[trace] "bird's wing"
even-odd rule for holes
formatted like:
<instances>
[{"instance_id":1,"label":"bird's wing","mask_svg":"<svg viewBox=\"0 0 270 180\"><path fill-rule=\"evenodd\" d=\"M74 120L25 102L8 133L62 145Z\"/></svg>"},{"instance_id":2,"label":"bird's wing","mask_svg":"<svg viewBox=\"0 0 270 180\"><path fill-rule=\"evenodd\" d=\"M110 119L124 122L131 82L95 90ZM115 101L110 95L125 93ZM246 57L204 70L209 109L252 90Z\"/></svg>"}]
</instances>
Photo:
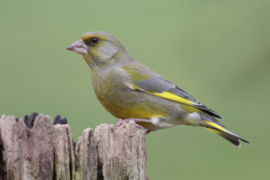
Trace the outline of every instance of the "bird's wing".
<instances>
[{"instance_id":1,"label":"bird's wing","mask_svg":"<svg viewBox=\"0 0 270 180\"><path fill-rule=\"evenodd\" d=\"M186 92L172 83L161 77L157 75L151 76L147 78L146 77L146 76L141 73L137 72L133 69L132 73L129 73L132 79L132 83L128 82L124 82L126 86L127 86L132 89L135 90L143 92L156 96L173 101L191 106L197 108L210 115L219 118L223 119L222 118L219 114L200 103L194 98ZM125 70L127 70L126 67Z\"/></svg>"}]
</instances>

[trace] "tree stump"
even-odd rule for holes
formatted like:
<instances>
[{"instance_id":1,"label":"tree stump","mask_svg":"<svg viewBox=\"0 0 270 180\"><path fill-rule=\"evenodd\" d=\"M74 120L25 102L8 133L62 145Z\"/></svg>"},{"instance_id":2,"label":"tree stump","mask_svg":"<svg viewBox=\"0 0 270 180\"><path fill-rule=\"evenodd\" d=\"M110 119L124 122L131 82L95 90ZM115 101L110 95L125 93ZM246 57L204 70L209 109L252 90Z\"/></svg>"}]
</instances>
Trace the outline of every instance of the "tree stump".
<instances>
[{"instance_id":1,"label":"tree stump","mask_svg":"<svg viewBox=\"0 0 270 180\"><path fill-rule=\"evenodd\" d=\"M145 133L143 130L136 130L135 122L133 121L124 124L116 128L112 125L102 124L95 129L94 133L91 128L86 128L77 143L73 142L73 137L69 125L66 124L62 125L58 124L53 126L51 118L43 114L38 114L32 128L28 128L22 120L15 117L2 115L0 122L0 180L30 180L34 179L55 180L145 180L149 179L147 175L146 168Z\"/></svg>"}]
</instances>

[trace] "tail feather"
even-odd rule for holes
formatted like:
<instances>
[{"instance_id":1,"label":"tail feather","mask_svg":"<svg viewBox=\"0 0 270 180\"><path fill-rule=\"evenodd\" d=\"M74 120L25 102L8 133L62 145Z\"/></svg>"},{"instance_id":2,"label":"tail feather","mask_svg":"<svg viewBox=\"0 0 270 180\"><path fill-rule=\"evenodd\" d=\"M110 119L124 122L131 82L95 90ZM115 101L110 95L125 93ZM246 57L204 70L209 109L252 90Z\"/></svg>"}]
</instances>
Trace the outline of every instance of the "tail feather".
<instances>
[{"instance_id":1,"label":"tail feather","mask_svg":"<svg viewBox=\"0 0 270 180\"><path fill-rule=\"evenodd\" d=\"M240 141L238 140L240 140L246 143L251 144L251 143L243 139L243 138L229 130L219 123L220 124L217 124L213 122L207 121L203 121L210 126L206 127L204 127L208 130L214 133L219 135L238 147L242 146L241 145Z\"/></svg>"}]
</instances>

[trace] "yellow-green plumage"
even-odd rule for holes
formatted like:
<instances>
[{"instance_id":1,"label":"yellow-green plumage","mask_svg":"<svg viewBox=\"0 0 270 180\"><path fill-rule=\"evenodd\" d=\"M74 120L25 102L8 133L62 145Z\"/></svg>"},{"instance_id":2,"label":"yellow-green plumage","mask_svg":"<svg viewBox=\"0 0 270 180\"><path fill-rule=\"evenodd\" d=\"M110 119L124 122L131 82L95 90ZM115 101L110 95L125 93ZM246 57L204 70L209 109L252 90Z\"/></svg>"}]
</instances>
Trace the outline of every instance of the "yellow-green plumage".
<instances>
[{"instance_id":1,"label":"yellow-green plumage","mask_svg":"<svg viewBox=\"0 0 270 180\"><path fill-rule=\"evenodd\" d=\"M152 131L159 129L165 129L176 125L183 124L195 126L201 126L225 138L235 145L240 146L239 140L246 141L239 136L230 131L218 122L214 117L221 118L221 116L214 111L201 104L186 92L160 76L150 69L132 58L127 52L121 43L113 36L107 33L97 31L84 34L81 39L66 48L82 55L89 66L91 70L92 82L97 97L106 110L114 116L118 118L125 119L135 118L147 120L144 122L136 122L145 128Z\"/></svg>"}]
</instances>

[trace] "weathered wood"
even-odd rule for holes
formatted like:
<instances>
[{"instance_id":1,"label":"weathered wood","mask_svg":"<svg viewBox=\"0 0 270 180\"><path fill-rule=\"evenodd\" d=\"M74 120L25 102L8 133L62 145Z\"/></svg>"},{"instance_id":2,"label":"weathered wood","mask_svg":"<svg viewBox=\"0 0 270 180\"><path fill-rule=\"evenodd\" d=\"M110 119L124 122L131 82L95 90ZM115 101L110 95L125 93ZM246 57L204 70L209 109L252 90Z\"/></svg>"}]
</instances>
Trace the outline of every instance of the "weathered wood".
<instances>
[{"instance_id":1,"label":"weathered wood","mask_svg":"<svg viewBox=\"0 0 270 180\"><path fill-rule=\"evenodd\" d=\"M96 145L93 132L92 133L92 129L88 128L83 131L83 134L81 138L80 136L77 145L76 143L75 155L76 159L75 164L75 174L74 179L79 180L91 179L92 180L97 179L97 154Z\"/></svg>"},{"instance_id":2,"label":"weathered wood","mask_svg":"<svg viewBox=\"0 0 270 180\"><path fill-rule=\"evenodd\" d=\"M131 122L124 124L115 130L113 125L102 124L96 128L95 132L97 144L98 158L98 166L101 168L99 173L99 177L107 180L124 179L128 180L129 179L135 180L140 179L144 180L146 173L145 166L146 168L146 155L144 143L145 143L145 132L141 130L136 131L135 121L131 121Z\"/></svg>"},{"instance_id":3,"label":"weathered wood","mask_svg":"<svg viewBox=\"0 0 270 180\"><path fill-rule=\"evenodd\" d=\"M23 121L13 116L6 117L3 115L0 121L1 138L3 145L3 161L5 162L6 174L6 179L26 179L30 180L35 179L52 179L53 171L53 148L52 133L53 129L51 123L51 118L48 116L42 114L37 117L33 128L31 129L27 128Z\"/></svg>"},{"instance_id":4,"label":"weathered wood","mask_svg":"<svg viewBox=\"0 0 270 180\"><path fill-rule=\"evenodd\" d=\"M70 129L68 125L60 125L58 124L53 127L53 132L54 158L54 179L66 179L68 180L72 179L73 170L74 164L74 158L73 153L74 155L73 147L72 136L70 133Z\"/></svg>"},{"instance_id":5,"label":"weathered wood","mask_svg":"<svg viewBox=\"0 0 270 180\"><path fill-rule=\"evenodd\" d=\"M90 128L86 128L76 144L73 141L73 137L69 125L58 125L52 126L51 118L47 115L39 114L35 120L33 128L28 128L21 119L11 116L6 117L4 114L0 121L0 180L8 179L23 180L39 179L68 180L74 179L75 180L119 180L148 180L146 168L145 132L142 130L136 130L135 122L133 121L124 124L117 128L112 125L102 124L95 129L95 134Z\"/></svg>"}]
</instances>

